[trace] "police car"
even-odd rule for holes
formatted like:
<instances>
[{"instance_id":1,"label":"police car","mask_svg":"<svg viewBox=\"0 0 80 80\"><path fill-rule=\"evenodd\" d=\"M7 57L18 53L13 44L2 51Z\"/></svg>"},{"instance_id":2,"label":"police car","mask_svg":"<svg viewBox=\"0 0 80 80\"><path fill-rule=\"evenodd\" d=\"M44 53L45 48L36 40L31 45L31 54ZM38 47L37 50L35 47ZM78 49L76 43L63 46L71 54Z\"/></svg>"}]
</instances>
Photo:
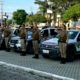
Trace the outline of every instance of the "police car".
<instances>
[{"instance_id":1,"label":"police car","mask_svg":"<svg viewBox=\"0 0 80 80\"><path fill-rule=\"evenodd\" d=\"M75 55L76 55L80 54L80 31L78 30L69 30L68 33L67 48L67 58L73 60L74 60ZM59 57L60 55L58 41L58 34L56 37L45 41L41 42L40 47L41 52L43 57L49 56L51 58Z\"/></svg>"}]
</instances>

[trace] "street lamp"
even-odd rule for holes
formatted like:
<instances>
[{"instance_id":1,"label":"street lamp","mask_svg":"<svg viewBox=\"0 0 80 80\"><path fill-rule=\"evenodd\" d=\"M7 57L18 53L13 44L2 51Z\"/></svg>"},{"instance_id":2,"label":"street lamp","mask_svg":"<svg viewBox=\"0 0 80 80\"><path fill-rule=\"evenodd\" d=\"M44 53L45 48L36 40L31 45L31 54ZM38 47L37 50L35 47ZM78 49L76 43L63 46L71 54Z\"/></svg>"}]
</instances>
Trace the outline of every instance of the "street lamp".
<instances>
[{"instance_id":1,"label":"street lamp","mask_svg":"<svg viewBox=\"0 0 80 80\"><path fill-rule=\"evenodd\" d=\"M4 23L5 27L6 26L6 22L8 18L8 16L5 12L5 15L3 15Z\"/></svg>"}]
</instances>

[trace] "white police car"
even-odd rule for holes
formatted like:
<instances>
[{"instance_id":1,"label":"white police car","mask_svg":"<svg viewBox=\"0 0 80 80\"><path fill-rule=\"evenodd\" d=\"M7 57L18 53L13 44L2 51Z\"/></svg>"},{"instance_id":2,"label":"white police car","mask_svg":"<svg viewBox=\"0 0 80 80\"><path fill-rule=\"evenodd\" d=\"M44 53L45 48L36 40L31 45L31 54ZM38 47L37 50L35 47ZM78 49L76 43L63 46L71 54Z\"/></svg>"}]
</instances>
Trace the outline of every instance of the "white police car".
<instances>
[{"instance_id":1,"label":"white police car","mask_svg":"<svg viewBox=\"0 0 80 80\"><path fill-rule=\"evenodd\" d=\"M71 59L72 61L74 59L75 55L76 55L80 54L80 31L78 30L70 30L68 31L68 35L67 48L67 58ZM44 57L48 56L52 58L55 57L59 57L60 55L58 42L58 38L56 35L56 37L45 41L41 42L40 47L41 52L43 56Z\"/></svg>"},{"instance_id":2,"label":"white police car","mask_svg":"<svg viewBox=\"0 0 80 80\"><path fill-rule=\"evenodd\" d=\"M11 39L9 43L11 49L15 51L20 51L21 49L20 37L18 36L15 36L11 37Z\"/></svg>"}]
</instances>

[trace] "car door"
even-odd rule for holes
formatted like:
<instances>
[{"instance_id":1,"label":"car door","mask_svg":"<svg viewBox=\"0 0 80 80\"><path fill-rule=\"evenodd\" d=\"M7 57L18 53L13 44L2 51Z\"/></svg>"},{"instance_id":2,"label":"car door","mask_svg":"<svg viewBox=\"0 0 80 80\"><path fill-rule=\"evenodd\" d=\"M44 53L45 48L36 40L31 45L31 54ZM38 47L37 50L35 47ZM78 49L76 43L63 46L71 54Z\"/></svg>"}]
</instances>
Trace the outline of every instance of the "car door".
<instances>
[{"instance_id":1,"label":"car door","mask_svg":"<svg viewBox=\"0 0 80 80\"><path fill-rule=\"evenodd\" d=\"M77 38L76 49L77 52L80 52L80 32Z\"/></svg>"}]
</instances>

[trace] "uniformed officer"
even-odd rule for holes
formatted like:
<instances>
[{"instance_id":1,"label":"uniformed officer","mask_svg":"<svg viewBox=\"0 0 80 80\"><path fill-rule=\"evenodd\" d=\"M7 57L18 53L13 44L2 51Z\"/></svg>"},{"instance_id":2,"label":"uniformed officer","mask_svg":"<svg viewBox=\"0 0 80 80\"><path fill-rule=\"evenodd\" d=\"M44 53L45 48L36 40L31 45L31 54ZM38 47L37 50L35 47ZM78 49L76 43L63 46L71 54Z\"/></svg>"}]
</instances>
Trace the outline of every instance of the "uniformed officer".
<instances>
[{"instance_id":1,"label":"uniformed officer","mask_svg":"<svg viewBox=\"0 0 80 80\"><path fill-rule=\"evenodd\" d=\"M24 24L20 27L19 32L21 43L21 55L24 56L26 55L26 32L25 25Z\"/></svg>"},{"instance_id":2,"label":"uniformed officer","mask_svg":"<svg viewBox=\"0 0 80 80\"><path fill-rule=\"evenodd\" d=\"M10 50L9 43L10 39L11 35L10 37L11 33L9 26L5 26L7 27L4 27L4 32L3 30L4 34L4 38L6 51L9 51Z\"/></svg>"},{"instance_id":3,"label":"uniformed officer","mask_svg":"<svg viewBox=\"0 0 80 80\"><path fill-rule=\"evenodd\" d=\"M63 23L61 27L62 28L59 32L59 45L61 58L61 63L63 63L63 65L66 61L66 50L67 46L66 41L67 43L67 36L66 27Z\"/></svg>"},{"instance_id":4,"label":"uniformed officer","mask_svg":"<svg viewBox=\"0 0 80 80\"><path fill-rule=\"evenodd\" d=\"M34 54L33 58L34 58L38 59L39 57L39 45L40 37L40 33L38 29L37 24L35 24L33 28L33 44Z\"/></svg>"}]
</instances>

